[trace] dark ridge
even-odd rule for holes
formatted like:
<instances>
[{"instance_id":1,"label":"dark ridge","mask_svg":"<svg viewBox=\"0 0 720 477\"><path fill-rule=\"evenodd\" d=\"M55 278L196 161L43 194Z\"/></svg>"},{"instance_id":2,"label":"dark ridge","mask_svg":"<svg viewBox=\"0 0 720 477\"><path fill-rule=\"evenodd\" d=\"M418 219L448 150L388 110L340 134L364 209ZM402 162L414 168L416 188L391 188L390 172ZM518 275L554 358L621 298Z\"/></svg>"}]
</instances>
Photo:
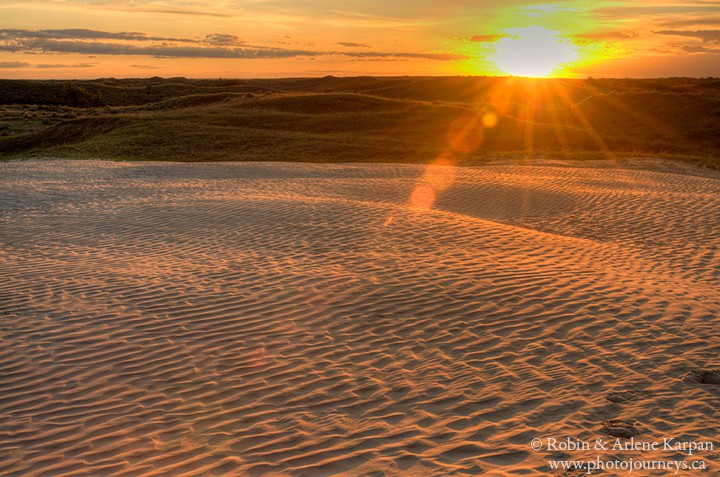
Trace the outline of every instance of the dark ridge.
<instances>
[{"instance_id":1,"label":"dark ridge","mask_svg":"<svg viewBox=\"0 0 720 477\"><path fill-rule=\"evenodd\" d=\"M118 79L108 78L89 81L30 81L0 80L0 108L4 113L0 122L0 159L38 155L68 157L98 157L137 160L258 160L336 162L429 162L450 151L459 162L471 163L505 154L567 158L636 156L673 157L715 168L720 167L720 80L684 78L658 79L542 79L482 77L363 77L345 78L329 76L321 78L291 78L260 80L192 80L181 78ZM485 113L492 113L498 121L489 126L482 123Z\"/></svg>"}]
</instances>

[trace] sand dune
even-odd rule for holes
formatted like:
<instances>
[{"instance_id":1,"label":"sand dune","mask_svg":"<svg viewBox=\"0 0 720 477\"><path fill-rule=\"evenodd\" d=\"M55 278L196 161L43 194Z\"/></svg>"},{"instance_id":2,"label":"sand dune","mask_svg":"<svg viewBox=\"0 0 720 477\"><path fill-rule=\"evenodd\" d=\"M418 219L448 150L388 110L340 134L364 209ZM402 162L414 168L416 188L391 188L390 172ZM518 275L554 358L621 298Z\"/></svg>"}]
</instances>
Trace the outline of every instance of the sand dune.
<instances>
[{"instance_id":1,"label":"sand dune","mask_svg":"<svg viewBox=\"0 0 720 477\"><path fill-rule=\"evenodd\" d=\"M667 437L716 441L716 451L700 455L717 474L720 347L718 320L720 309L720 181L717 177L604 167L502 165L460 169L408 165L198 164L33 161L0 164L0 270L0 476L358 476L585 475L549 470L547 459L598 454L531 450L531 439L564 436L591 441L624 427L645 441ZM608 451L604 457L642 455ZM657 454L682 459L682 452ZM666 470L635 475L669 475Z\"/></svg>"}]
</instances>

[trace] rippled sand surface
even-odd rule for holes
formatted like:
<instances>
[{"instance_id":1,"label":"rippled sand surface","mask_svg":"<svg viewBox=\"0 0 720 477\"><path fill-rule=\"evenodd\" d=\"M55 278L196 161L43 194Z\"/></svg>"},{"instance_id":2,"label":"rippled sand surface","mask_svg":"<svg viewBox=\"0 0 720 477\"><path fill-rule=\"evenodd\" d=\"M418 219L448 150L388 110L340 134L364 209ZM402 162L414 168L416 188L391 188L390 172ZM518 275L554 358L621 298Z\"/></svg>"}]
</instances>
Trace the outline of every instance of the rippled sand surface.
<instances>
[{"instance_id":1,"label":"rippled sand surface","mask_svg":"<svg viewBox=\"0 0 720 477\"><path fill-rule=\"evenodd\" d=\"M550 471L547 459L598 454L531 450L531 439L567 436L592 442L621 426L646 441L666 437L719 441L720 369L720 182L717 178L605 167L537 166L494 166L459 169L406 165L196 164L33 161L0 164L0 474L4 476L369 476L582 475ZM700 455L718 472L718 450ZM608 452L603 456L644 454Z\"/></svg>"}]
</instances>

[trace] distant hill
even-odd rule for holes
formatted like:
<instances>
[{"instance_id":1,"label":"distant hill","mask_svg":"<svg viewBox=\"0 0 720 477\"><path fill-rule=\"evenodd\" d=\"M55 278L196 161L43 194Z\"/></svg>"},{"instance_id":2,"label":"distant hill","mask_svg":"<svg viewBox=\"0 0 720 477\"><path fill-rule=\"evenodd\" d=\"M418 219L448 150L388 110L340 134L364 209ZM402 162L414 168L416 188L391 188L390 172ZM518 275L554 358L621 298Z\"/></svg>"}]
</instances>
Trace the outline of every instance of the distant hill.
<instances>
[{"instance_id":1,"label":"distant hill","mask_svg":"<svg viewBox=\"0 0 720 477\"><path fill-rule=\"evenodd\" d=\"M463 163L474 163L489 157L542 155L568 158L660 155L681 158L716 168L720 166L720 80L681 78L641 80L632 79L542 80L488 77L362 77L344 78L330 77L260 80L190 80L182 78L104 79L89 81L34 81L0 80L0 158L40 156L179 161L262 160L341 162L429 162L441 156Z\"/></svg>"}]
</instances>

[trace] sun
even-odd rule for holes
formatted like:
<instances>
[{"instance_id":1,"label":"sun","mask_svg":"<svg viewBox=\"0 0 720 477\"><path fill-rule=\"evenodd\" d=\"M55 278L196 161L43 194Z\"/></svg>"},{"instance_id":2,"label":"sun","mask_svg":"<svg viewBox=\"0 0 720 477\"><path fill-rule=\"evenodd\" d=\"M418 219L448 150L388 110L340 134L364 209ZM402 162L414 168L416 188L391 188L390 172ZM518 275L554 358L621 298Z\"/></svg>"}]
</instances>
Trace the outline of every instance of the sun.
<instances>
[{"instance_id":1,"label":"sun","mask_svg":"<svg viewBox=\"0 0 720 477\"><path fill-rule=\"evenodd\" d=\"M569 41L561 37L559 32L537 26L507 30L510 36L503 37L495 43L495 53L490 57L499 69L514 76L543 77L559 73L562 68L578 59L576 47Z\"/></svg>"}]
</instances>

